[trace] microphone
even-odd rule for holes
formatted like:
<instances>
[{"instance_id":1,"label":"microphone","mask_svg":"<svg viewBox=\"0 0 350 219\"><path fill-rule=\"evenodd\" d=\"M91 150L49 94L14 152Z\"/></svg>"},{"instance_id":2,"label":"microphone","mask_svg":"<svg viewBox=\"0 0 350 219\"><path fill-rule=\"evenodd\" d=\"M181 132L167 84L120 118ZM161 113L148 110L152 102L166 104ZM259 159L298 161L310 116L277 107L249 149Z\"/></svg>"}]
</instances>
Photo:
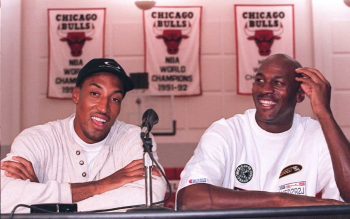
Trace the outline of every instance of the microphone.
<instances>
[{"instance_id":1,"label":"microphone","mask_svg":"<svg viewBox=\"0 0 350 219\"><path fill-rule=\"evenodd\" d=\"M144 138L144 137L148 137L154 125L158 123L159 121L159 119L157 113L152 109L147 109L144 113L142 117L141 133L141 137Z\"/></svg>"},{"instance_id":2,"label":"microphone","mask_svg":"<svg viewBox=\"0 0 350 219\"><path fill-rule=\"evenodd\" d=\"M154 160L152 152L152 139L148 136L151 131L153 127L159 120L158 116L154 110L152 109L147 109L144 113L142 117L142 121L141 130L140 136L143 142L144 155L143 155L145 170L145 189L146 207L151 207L152 205L152 176L153 160Z\"/></svg>"}]
</instances>

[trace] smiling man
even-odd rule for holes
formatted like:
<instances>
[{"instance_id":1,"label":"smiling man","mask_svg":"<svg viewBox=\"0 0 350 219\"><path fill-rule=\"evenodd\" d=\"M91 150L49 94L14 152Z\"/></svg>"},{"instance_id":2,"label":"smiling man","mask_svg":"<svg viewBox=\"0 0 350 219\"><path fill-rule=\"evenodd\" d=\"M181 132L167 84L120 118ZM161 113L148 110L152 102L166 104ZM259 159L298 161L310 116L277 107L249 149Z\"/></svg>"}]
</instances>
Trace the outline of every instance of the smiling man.
<instances>
[{"instance_id":1,"label":"smiling man","mask_svg":"<svg viewBox=\"0 0 350 219\"><path fill-rule=\"evenodd\" d=\"M182 210L253 208L301 206L326 205L343 205L345 201L350 202L350 167L350 144L334 119L330 106L330 95L331 89L329 83L319 71L313 68L304 68L295 60L283 54L276 54L269 57L262 62L256 74L252 88L252 95L256 109L249 109L243 114L236 115L228 119L222 119L213 123L206 131L202 137L192 157L182 173L177 195L177 209ZM305 95L309 97L314 114L319 121L294 113L296 104L304 100Z\"/></svg>"},{"instance_id":2,"label":"smiling man","mask_svg":"<svg viewBox=\"0 0 350 219\"><path fill-rule=\"evenodd\" d=\"M61 203L77 203L79 211L93 210L119 207L128 205L145 204L144 165L143 160L143 150L139 127L116 120L121 110L122 101L128 91L133 90L133 83L119 64L114 59L93 59L80 70L72 96L72 100L76 105L76 112L68 118L29 128L18 135L11 146L11 151L1 163L1 213L8 213L18 204ZM154 171L153 190L153 201L159 201L164 198L166 186L158 171ZM17 212L29 212L28 208L19 208ZM156 145L153 146L154 156L157 160Z\"/></svg>"}]
</instances>

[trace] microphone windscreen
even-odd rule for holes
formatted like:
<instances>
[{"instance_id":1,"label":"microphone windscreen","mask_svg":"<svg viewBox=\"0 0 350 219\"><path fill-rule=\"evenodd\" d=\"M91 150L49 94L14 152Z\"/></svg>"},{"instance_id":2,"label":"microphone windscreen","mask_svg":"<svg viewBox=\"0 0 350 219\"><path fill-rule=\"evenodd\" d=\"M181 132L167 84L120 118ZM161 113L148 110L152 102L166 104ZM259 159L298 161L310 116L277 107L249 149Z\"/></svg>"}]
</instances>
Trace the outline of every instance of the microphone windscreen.
<instances>
[{"instance_id":1,"label":"microphone windscreen","mask_svg":"<svg viewBox=\"0 0 350 219\"><path fill-rule=\"evenodd\" d=\"M151 127L159 122L159 118L156 112L152 109L147 109L144 113L142 119L142 126L147 126L148 128L152 128Z\"/></svg>"}]
</instances>

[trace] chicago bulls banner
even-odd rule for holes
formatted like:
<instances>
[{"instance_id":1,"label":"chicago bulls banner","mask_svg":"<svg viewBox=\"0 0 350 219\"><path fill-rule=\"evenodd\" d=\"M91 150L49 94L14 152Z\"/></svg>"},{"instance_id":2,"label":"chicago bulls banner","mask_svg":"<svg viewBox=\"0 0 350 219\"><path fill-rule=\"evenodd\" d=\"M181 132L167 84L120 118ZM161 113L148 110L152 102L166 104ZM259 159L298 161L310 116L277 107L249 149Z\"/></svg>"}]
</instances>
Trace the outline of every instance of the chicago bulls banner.
<instances>
[{"instance_id":1,"label":"chicago bulls banner","mask_svg":"<svg viewBox=\"0 0 350 219\"><path fill-rule=\"evenodd\" d=\"M234 5L235 19L236 47L237 73L237 94L251 94L252 83L258 67L261 61L271 54L283 53L295 58L295 44L294 21L294 5Z\"/></svg>"},{"instance_id":2,"label":"chicago bulls banner","mask_svg":"<svg viewBox=\"0 0 350 219\"><path fill-rule=\"evenodd\" d=\"M79 71L88 61L94 58L104 57L104 42L105 20L105 8L98 8L96 9L48 9L49 43L49 63L48 92L47 96L50 98L71 98L71 93L75 85L76 78Z\"/></svg>"},{"instance_id":3,"label":"chicago bulls banner","mask_svg":"<svg viewBox=\"0 0 350 219\"><path fill-rule=\"evenodd\" d=\"M165 7L155 7L149 10L144 11L145 50L145 69L149 74L149 90L147 91L149 95L197 95L201 94L200 77L200 35L201 13L202 8L194 6L184 7Z\"/></svg>"}]
</instances>

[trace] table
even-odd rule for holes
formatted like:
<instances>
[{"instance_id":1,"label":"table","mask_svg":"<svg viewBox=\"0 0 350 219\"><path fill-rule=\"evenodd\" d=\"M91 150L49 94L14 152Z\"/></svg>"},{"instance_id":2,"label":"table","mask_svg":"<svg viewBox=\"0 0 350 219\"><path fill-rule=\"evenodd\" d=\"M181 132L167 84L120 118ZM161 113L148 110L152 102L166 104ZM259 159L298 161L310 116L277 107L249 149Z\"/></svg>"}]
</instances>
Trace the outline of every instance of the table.
<instances>
[{"instance_id":1,"label":"table","mask_svg":"<svg viewBox=\"0 0 350 219\"><path fill-rule=\"evenodd\" d=\"M122 219L150 218L218 218L222 219L227 218L266 218L301 219L305 218L316 219L316 218L323 219L329 218L344 219L350 219L350 205L348 206L323 206L301 207L279 208L248 209L235 209L219 210L197 211L160 211L152 209L146 209L145 211L125 212L101 213L56 213L48 214L44 213L34 214L17 214L12 218L38 218L36 219L45 218L51 218L55 219L68 218L98 218L102 219L109 218L124 218ZM11 218L9 214L1 214L1 219Z\"/></svg>"}]
</instances>

